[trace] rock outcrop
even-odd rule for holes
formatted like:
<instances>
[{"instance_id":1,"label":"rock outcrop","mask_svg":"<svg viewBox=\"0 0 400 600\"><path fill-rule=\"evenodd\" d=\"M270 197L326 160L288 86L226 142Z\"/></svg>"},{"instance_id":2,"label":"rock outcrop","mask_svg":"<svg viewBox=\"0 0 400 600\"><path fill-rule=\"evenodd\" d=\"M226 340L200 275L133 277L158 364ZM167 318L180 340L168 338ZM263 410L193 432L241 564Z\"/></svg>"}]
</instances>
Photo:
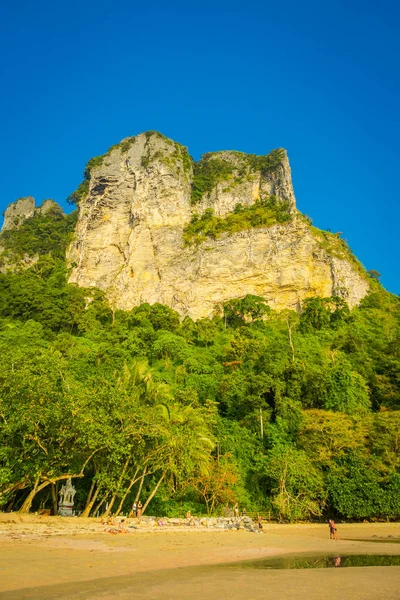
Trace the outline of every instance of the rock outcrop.
<instances>
[{"instance_id":1,"label":"rock outcrop","mask_svg":"<svg viewBox=\"0 0 400 600\"><path fill-rule=\"evenodd\" d=\"M127 310L143 302L167 304L180 313L196 319L210 316L220 304L232 298L253 294L265 297L273 309L297 308L306 297L340 295L353 307L368 293L368 281L362 269L338 237L315 229L296 210L288 158L284 151L276 151L264 158L237 152L219 152L205 155L200 164L194 165L185 148L157 133L148 132L125 140L104 155L89 162L86 181L83 185L74 242L70 246L67 255L71 270L70 281L86 287L95 286L104 290L113 306ZM247 207L270 196L289 211L290 217L286 222L223 233L216 239L207 239L198 245L184 243L183 233L193 216L211 208L218 217L226 217L240 206Z\"/></svg>"},{"instance_id":2,"label":"rock outcrop","mask_svg":"<svg viewBox=\"0 0 400 600\"><path fill-rule=\"evenodd\" d=\"M24 220L33 216L35 212L35 202L34 197L28 196L26 197L17 199L16 202L10 204L3 213L4 219L3 225L1 231L11 230L19 227Z\"/></svg>"},{"instance_id":3,"label":"rock outcrop","mask_svg":"<svg viewBox=\"0 0 400 600\"><path fill-rule=\"evenodd\" d=\"M10 204L4 212L4 220L1 232L18 228L19 228L25 220L39 214L43 214L56 213L60 215L64 215L62 208L52 199L45 199L40 207L36 207L34 197L28 196L16 200L16 202Z\"/></svg>"}]
</instances>

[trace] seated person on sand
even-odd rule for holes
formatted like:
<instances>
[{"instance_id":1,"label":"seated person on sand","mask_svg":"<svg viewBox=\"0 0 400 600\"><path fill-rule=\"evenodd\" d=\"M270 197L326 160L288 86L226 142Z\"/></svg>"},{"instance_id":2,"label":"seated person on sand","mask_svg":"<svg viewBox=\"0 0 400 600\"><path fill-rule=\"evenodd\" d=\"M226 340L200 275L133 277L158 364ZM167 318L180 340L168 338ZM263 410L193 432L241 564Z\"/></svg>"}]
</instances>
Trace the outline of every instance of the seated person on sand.
<instances>
[{"instance_id":1,"label":"seated person on sand","mask_svg":"<svg viewBox=\"0 0 400 600\"><path fill-rule=\"evenodd\" d=\"M188 522L187 524L190 526L194 526L195 524L195 522L190 510L188 510L186 514L186 519Z\"/></svg>"},{"instance_id":2,"label":"seated person on sand","mask_svg":"<svg viewBox=\"0 0 400 600\"><path fill-rule=\"evenodd\" d=\"M120 532L119 531L117 527L105 527L105 529L104 531L112 534L116 534Z\"/></svg>"},{"instance_id":3,"label":"seated person on sand","mask_svg":"<svg viewBox=\"0 0 400 600\"><path fill-rule=\"evenodd\" d=\"M105 531L112 534L127 533L128 533L127 529L126 528L126 520L122 519L118 525L118 526L107 527L106 526ZM115 518L114 520L114 525L115 523Z\"/></svg>"}]
</instances>

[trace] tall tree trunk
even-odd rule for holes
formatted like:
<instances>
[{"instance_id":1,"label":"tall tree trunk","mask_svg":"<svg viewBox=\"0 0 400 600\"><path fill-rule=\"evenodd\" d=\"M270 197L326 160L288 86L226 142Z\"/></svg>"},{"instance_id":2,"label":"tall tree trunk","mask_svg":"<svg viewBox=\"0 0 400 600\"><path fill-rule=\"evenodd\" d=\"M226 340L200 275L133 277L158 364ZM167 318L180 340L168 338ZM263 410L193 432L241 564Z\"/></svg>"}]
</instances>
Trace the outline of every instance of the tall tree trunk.
<instances>
[{"instance_id":1,"label":"tall tree trunk","mask_svg":"<svg viewBox=\"0 0 400 600\"><path fill-rule=\"evenodd\" d=\"M116 499L123 480L126 470L131 459L130 455L125 462L124 466L118 481L117 486L117 490L113 495L110 501L110 503L108 507L104 513L103 512L102 518L107 518L109 515L111 511Z\"/></svg>"},{"instance_id":2,"label":"tall tree trunk","mask_svg":"<svg viewBox=\"0 0 400 600\"><path fill-rule=\"evenodd\" d=\"M50 484L50 481L46 481L41 484L39 484L40 479L38 478L35 482L34 488L31 491L28 495L18 512L21 513L29 513L32 503L33 500L37 493L43 489L48 485Z\"/></svg>"},{"instance_id":3,"label":"tall tree trunk","mask_svg":"<svg viewBox=\"0 0 400 600\"><path fill-rule=\"evenodd\" d=\"M294 362L295 358L295 350L292 337L292 330L293 324L290 324L289 321L289 317L286 322L287 322L288 331L289 341L292 352L292 362Z\"/></svg>"},{"instance_id":4,"label":"tall tree trunk","mask_svg":"<svg viewBox=\"0 0 400 600\"><path fill-rule=\"evenodd\" d=\"M108 506L101 516L103 518L107 518L109 515L111 511L115 501L117 497L117 493L114 493L112 496Z\"/></svg>"},{"instance_id":5,"label":"tall tree trunk","mask_svg":"<svg viewBox=\"0 0 400 600\"><path fill-rule=\"evenodd\" d=\"M134 504L138 505L137 504L140 498L141 493L144 481L144 479L147 473L147 466L145 466L143 470L142 477L141 475L139 487L134 501ZM131 517L133 514L133 510L131 510L128 516Z\"/></svg>"},{"instance_id":6,"label":"tall tree trunk","mask_svg":"<svg viewBox=\"0 0 400 600\"><path fill-rule=\"evenodd\" d=\"M89 504L92 498L92 496L96 483L94 479L93 478L92 482L87 498L85 505L85 509Z\"/></svg>"},{"instance_id":7,"label":"tall tree trunk","mask_svg":"<svg viewBox=\"0 0 400 600\"><path fill-rule=\"evenodd\" d=\"M139 470L140 469L137 469L127 489L122 498L115 514L115 517L119 515L123 507L125 500L131 489L136 481L137 474Z\"/></svg>"},{"instance_id":8,"label":"tall tree trunk","mask_svg":"<svg viewBox=\"0 0 400 600\"><path fill-rule=\"evenodd\" d=\"M146 466L143 471L143 473L141 477L139 486L134 502L135 503L137 504L140 498L141 493L144 481L144 479L147 473L147 466Z\"/></svg>"},{"instance_id":9,"label":"tall tree trunk","mask_svg":"<svg viewBox=\"0 0 400 600\"><path fill-rule=\"evenodd\" d=\"M53 508L53 515L57 516L56 515L58 514L58 510L57 493L56 484L52 483L51 484L51 492Z\"/></svg>"},{"instance_id":10,"label":"tall tree trunk","mask_svg":"<svg viewBox=\"0 0 400 600\"><path fill-rule=\"evenodd\" d=\"M80 515L80 517L88 517L90 514L92 508L96 500L100 490L100 487L98 487L92 497L89 503L86 504L85 508Z\"/></svg>"},{"instance_id":11,"label":"tall tree trunk","mask_svg":"<svg viewBox=\"0 0 400 600\"><path fill-rule=\"evenodd\" d=\"M162 475L144 505L142 511L142 513L143 515L148 505L158 490L159 487L166 474L166 471L164 471Z\"/></svg>"},{"instance_id":12,"label":"tall tree trunk","mask_svg":"<svg viewBox=\"0 0 400 600\"><path fill-rule=\"evenodd\" d=\"M110 494L110 492L107 492L95 507L93 510L93 515L97 515L96 514L100 509L101 507L108 498L108 497Z\"/></svg>"}]
</instances>

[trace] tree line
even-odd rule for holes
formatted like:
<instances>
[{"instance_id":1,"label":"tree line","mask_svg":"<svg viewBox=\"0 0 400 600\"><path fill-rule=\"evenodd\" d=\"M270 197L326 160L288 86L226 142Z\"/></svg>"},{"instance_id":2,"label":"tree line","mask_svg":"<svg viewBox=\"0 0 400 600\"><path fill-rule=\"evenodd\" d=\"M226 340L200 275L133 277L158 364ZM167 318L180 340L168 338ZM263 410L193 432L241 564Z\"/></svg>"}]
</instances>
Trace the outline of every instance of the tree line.
<instances>
[{"instance_id":1,"label":"tree line","mask_svg":"<svg viewBox=\"0 0 400 600\"><path fill-rule=\"evenodd\" d=\"M77 491L74 508L83 515L129 513L134 502L140 499L147 514L182 516L189 509L194 514L217 514L236 501L248 511L267 513L280 520L317 519L329 515L349 519L394 519L400 516L400 310L399 299L372 280L370 294L352 312L340 298L314 298L304 301L301 312L273 312L262 297L248 296L225 303L213 318L193 321L160 304L143 304L129 311L112 310L100 291L82 289L67 283L67 269L63 260L46 249L31 268L0 274L0 509L27 511L45 507L56 511L59 487L71 476Z\"/></svg>"}]
</instances>

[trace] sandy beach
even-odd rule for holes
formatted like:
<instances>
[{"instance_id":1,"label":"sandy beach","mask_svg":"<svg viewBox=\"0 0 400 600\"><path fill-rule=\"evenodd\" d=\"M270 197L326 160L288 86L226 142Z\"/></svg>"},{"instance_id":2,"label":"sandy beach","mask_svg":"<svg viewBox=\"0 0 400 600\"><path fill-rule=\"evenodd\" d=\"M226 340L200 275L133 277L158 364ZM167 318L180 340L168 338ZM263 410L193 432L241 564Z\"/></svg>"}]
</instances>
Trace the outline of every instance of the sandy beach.
<instances>
[{"instance_id":1,"label":"sandy beach","mask_svg":"<svg viewBox=\"0 0 400 600\"><path fill-rule=\"evenodd\" d=\"M311 599L398 600L400 596L400 567L352 567L341 569L268 570L244 568L239 562L288 555L328 555L371 554L400 555L400 528L400 524L339 524L339 541L330 540L327 525L298 524L294 525L265 524L263 535L245 531L167 530L160 528L153 530L132 530L127 534L110 535L99 520L11 514L0 514L0 598L21 599L80 598L84 599L139 598L161 599L168 598L227 598L231 599L286 598Z\"/></svg>"}]
</instances>

